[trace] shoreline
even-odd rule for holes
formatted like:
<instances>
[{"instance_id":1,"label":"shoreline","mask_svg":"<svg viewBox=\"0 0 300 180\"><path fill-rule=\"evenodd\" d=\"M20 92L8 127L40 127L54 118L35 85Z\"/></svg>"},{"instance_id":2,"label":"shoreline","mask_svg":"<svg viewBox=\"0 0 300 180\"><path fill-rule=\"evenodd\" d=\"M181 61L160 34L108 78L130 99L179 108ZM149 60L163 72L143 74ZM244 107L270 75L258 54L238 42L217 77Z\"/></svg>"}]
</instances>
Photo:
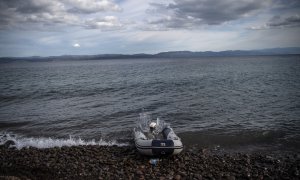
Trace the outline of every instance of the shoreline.
<instances>
[{"instance_id":1,"label":"shoreline","mask_svg":"<svg viewBox=\"0 0 300 180\"><path fill-rule=\"evenodd\" d=\"M220 154L216 153L209 149L205 149L197 147L186 149L179 155L158 158L158 165L151 165L149 161L154 157L141 156L134 147L130 146L117 147L119 146L108 146L88 145L84 146L58 147L42 149L32 148L23 148L20 150L2 147L0 149L0 179L8 179L12 178L19 179L214 179L299 179L300 161L300 154L283 154L281 155L269 153L224 153Z\"/></svg>"}]
</instances>

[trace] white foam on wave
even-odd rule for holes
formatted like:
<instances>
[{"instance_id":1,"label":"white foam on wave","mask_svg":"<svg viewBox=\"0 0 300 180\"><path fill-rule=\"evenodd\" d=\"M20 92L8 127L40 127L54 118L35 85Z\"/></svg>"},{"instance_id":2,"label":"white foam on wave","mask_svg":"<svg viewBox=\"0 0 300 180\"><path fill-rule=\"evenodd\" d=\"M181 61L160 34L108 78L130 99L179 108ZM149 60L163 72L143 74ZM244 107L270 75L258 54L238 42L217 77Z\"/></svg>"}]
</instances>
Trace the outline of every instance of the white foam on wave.
<instances>
[{"instance_id":1,"label":"white foam on wave","mask_svg":"<svg viewBox=\"0 0 300 180\"><path fill-rule=\"evenodd\" d=\"M6 144L5 143L9 140L13 141L16 145L10 145L10 147L15 147L18 149L26 148L30 147L41 148L46 148L61 147L66 146L71 147L69 146L90 145L111 146L115 145L118 146L126 146L129 144L123 143L118 143L117 141L113 140L109 141L105 141L101 139L98 141L94 140L83 140L80 138L74 138L70 136L68 139L59 139L48 137L49 138L41 137L37 138L29 137L19 137L14 135L6 134L2 134L4 135L0 135L0 145Z\"/></svg>"}]
</instances>

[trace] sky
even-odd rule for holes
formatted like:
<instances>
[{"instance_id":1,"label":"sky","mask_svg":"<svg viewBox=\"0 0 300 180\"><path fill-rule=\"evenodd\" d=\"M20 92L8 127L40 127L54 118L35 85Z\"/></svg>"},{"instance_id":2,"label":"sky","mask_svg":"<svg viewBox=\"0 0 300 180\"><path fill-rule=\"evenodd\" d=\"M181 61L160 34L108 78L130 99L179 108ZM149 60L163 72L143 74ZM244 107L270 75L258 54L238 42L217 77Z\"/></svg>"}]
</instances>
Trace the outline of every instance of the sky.
<instances>
[{"instance_id":1,"label":"sky","mask_svg":"<svg viewBox=\"0 0 300 180\"><path fill-rule=\"evenodd\" d=\"M72 55L115 54L155 53L169 51L212 51L235 50L247 50L284 47L300 47L300 0L0 0L0 57L45 56Z\"/></svg>"}]
</instances>

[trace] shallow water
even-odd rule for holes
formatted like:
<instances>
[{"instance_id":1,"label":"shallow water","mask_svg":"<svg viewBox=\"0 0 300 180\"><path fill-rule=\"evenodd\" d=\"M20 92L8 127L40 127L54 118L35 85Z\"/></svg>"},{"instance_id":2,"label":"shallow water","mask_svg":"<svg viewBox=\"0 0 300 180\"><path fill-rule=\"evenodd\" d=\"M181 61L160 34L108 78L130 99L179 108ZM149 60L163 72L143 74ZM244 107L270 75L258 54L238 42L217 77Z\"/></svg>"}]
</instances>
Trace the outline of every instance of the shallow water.
<instances>
[{"instance_id":1,"label":"shallow water","mask_svg":"<svg viewBox=\"0 0 300 180\"><path fill-rule=\"evenodd\" d=\"M132 130L140 112L143 108L153 114L154 118L158 116L171 124L174 129L182 138L185 144L198 144L204 146L259 149L266 148L298 151L300 143L300 56L257 56L253 57L215 57L192 59L139 59L117 60L63 61L31 62L25 61L6 63L0 63L0 131L3 133L15 134L23 138L41 138L65 139L71 136L88 140L94 139L116 140L122 142L128 142L132 140Z\"/></svg>"}]
</instances>

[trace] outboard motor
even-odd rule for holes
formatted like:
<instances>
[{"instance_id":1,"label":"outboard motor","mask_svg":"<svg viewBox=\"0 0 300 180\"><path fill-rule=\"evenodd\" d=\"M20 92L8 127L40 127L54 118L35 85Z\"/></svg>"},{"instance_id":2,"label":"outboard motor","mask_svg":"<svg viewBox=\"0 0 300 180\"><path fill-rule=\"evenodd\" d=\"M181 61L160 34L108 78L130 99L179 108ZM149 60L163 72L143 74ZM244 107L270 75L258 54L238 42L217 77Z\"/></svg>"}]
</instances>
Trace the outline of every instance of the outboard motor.
<instances>
[{"instance_id":1,"label":"outboard motor","mask_svg":"<svg viewBox=\"0 0 300 180\"><path fill-rule=\"evenodd\" d=\"M164 128L162 132L164 139L167 139L169 134L171 131L171 129L169 128Z\"/></svg>"}]
</instances>

